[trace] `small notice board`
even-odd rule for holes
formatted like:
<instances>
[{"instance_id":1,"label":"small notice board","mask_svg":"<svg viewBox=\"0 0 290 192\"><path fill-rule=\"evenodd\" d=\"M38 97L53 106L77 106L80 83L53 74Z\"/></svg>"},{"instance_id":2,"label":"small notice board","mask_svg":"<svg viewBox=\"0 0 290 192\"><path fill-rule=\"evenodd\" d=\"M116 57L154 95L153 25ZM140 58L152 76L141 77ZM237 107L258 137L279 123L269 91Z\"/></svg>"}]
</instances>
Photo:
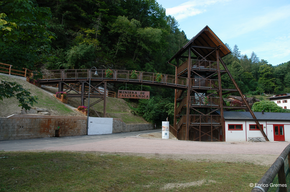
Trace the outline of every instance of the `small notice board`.
<instances>
[{"instance_id":1,"label":"small notice board","mask_svg":"<svg viewBox=\"0 0 290 192\"><path fill-rule=\"evenodd\" d=\"M127 90L118 90L118 98L122 98L137 99L150 99L150 91L143 91Z\"/></svg>"}]
</instances>

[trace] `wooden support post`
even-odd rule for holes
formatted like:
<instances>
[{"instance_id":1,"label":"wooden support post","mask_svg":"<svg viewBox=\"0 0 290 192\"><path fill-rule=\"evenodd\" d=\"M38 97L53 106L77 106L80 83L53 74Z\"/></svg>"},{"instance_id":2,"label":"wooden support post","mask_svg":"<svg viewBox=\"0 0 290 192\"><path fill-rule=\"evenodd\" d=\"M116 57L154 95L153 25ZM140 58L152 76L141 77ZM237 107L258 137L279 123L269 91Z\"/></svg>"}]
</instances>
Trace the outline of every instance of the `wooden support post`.
<instances>
[{"instance_id":1,"label":"wooden support post","mask_svg":"<svg viewBox=\"0 0 290 192\"><path fill-rule=\"evenodd\" d=\"M177 91L179 90L175 89L175 93L174 106L174 129L177 130L177 124L176 126L177 120L177 116L176 118L177 112ZM179 59L177 59L177 66L175 66L175 83L176 85L178 80L177 75L177 71L178 67L177 67L179 64Z\"/></svg>"},{"instance_id":2,"label":"wooden support post","mask_svg":"<svg viewBox=\"0 0 290 192\"><path fill-rule=\"evenodd\" d=\"M286 183L286 178L284 168L284 162L283 162L281 167L280 168L278 172L278 178L279 184L283 184L280 186L279 187L279 191L282 192L287 192L287 187L285 187Z\"/></svg>"},{"instance_id":3,"label":"wooden support post","mask_svg":"<svg viewBox=\"0 0 290 192\"><path fill-rule=\"evenodd\" d=\"M9 68L9 75L11 75L11 71L12 65L10 65Z\"/></svg>"},{"instance_id":4,"label":"wooden support post","mask_svg":"<svg viewBox=\"0 0 290 192\"><path fill-rule=\"evenodd\" d=\"M189 117L190 112L190 108L191 104L190 100L191 86L191 67L192 69L191 64L192 66L191 57L191 50L189 47L188 52L188 74L187 79L188 79L187 96L187 100L186 107L187 105L186 114L186 129L185 140L189 140L189 133L190 119L190 115Z\"/></svg>"},{"instance_id":5,"label":"wooden support post","mask_svg":"<svg viewBox=\"0 0 290 192\"><path fill-rule=\"evenodd\" d=\"M85 96L84 98L85 91L85 83L84 80L81 84L81 106L85 106L84 105Z\"/></svg>"},{"instance_id":6,"label":"wooden support post","mask_svg":"<svg viewBox=\"0 0 290 192\"><path fill-rule=\"evenodd\" d=\"M62 92L63 90L63 82L59 82L58 85L58 92Z\"/></svg>"},{"instance_id":7,"label":"wooden support post","mask_svg":"<svg viewBox=\"0 0 290 192\"><path fill-rule=\"evenodd\" d=\"M26 78L27 72L27 68L25 68L24 78L25 76Z\"/></svg>"},{"instance_id":8,"label":"wooden support post","mask_svg":"<svg viewBox=\"0 0 290 192\"><path fill-rule=\"evenodd\" d=\"M219 54L219 49L216 50L217 67L218 78L219 98L219 102L220 112L221 118L221 122L220 122L222 126L223 137L223 141L225 141L225 129L224 125L226 124L224 124L225 120L224 122L223 106L222 90L221 83L221 75L220 71Z\"/></svg>"},{"instance_id":9,"label":"wooden support post","mask_svg":"<svg viewBox=\"0 0 290 192\"><path fill-rule=\"evenodd\" d=\"M212 120L212 115L210 115L211 119L210 123L211 121L211 141L213 141L213 133Z\"/></svg>"},{"instance_id":10,"label":"wooden support post","mask_svg":"<svg viewBox=\"0 0 290 192\"><path fill-rule=\"evenodd\" d=\"M106 116L106 101L107 95L106 97L107 91L107 83L105 80L104 85L104 99L103 97L104 101L104 107L103 112L105 118Z\"/></svg>"}]
</instances>

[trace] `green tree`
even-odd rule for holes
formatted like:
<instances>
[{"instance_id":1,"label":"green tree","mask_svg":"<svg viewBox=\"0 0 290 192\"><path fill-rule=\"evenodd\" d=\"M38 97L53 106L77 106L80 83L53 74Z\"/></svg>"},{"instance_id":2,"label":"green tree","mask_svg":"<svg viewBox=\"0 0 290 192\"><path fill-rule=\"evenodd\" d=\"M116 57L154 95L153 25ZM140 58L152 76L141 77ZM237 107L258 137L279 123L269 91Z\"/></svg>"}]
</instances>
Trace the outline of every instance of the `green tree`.
<instances>
[{"instance_id":1,"label":"green tree","mask_svg":"<svg viewBox=\"0 0 290 192\"><path fill-rule=\"evenodd\" d=\"M268 112L275 112L290 113L290 110L284 109L278 106L275 102L267 100L262 100L262 101L254 103L252 107L252 110L256 112L263 112L261 111Z\"/></svg>"},{"instance_id":2,"label":"green tree","mask_svg":"<svg viewBox=\"0 0 290 192\"><path fill-rule=\"evenodd\" d=\"M37 103L37 98L33 96L31 96L31 93L23 88L20 84L18 84L15 82L10 82L1 80L0 85L0 100L2 100L5 98L7 98L16 97L19 102L19 106L23 109L28 110L30 110L34 103Z\"/></svg>"},{"instance_id":3,"label":"green tree","mask_svg":"<svg viewBox=\"0 0 290 192\"><path fill-rule=\"evenodd\" d=\"M30 0L15 1L13 0L4 0L0 2L0 12L2 15L2 17L6 15L5 20L13 30L6 27L7 30L0 30L0 47L1 61L14 65L21 69L23 67L34 69L35 65L41 63L44 56L49 53L50 49L50 42L53 37L53 33L48 30L49 22L51 18L51 13L49 8L39 7L34 1ZM3 24L3 18L2 21Z\"/></svg>"},{"instance_id":4,"label":"green tree","mask_svg":"<svg viewBox=\"0 0 290 192\"><path fill-rule=\"evenodd\" d=\"M272 66L268 64L264 64L260 66L259 71L260 77L258 81L259 85L268 93L273 93L276 85L275 84L274 71Z\"/></svg>"}]
</instances>

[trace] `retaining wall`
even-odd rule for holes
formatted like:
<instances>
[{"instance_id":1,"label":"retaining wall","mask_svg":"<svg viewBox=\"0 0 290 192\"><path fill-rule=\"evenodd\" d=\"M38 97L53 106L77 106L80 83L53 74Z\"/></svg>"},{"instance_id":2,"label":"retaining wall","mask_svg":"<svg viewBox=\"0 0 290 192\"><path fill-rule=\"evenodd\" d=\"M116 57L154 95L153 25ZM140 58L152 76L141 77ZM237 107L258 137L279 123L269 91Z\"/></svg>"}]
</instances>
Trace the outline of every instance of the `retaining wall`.
<instances>
[{"instance_id":1,"label":"retaining wall","mask_svg":"<svg viewBox=\"0 0 290 192\"><path fill-rule=\"evenodd\" d=\"M30 139L35 138L55 137L56 130L59 130L59 136L75 136L86 135L87 117L75 116L54 116L32 115L16 115L9 118L0 118L0 140ZM153 124L126 124L119 119L113 119L113 133L128 132L136 131L149 130L153 129Z\"/></svg>"},{"instance_id":2,"label":"retaining wall","mask_svg":"<svg viewBox=\"0 0 290 192\"><path fill-rule=\"evenodd\" d=\"M26 139L36 138L51 137L55 137L55 130L59 130L59 136L69 136L86 135L86 125L87 121L86 117L81 117L75 116L71 117L65 116L50 116L28 115L16 115L18 116L13 116L9 118L0 118L0 140Z\"/></svg>"}]
</instances>

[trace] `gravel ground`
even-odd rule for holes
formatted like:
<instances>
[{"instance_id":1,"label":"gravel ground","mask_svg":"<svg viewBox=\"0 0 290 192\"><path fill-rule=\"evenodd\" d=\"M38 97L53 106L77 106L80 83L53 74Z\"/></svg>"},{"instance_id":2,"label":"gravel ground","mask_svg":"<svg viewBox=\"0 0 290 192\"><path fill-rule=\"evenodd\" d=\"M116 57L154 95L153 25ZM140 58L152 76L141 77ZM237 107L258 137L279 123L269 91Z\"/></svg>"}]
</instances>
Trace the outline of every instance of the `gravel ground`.
<instances>
[{"instance_id":1,"label":"gravel ground","mask_svg":"<svg viewBox=\"0 0 290 192\"><path fill-rule=\"evenodd\" d=\"M89 152L101 154L106 154L135 155L150 158L166 158L178 160L184 160L202 162L200 161L213 162L247 162L262 165L270 166L289 143L290 142L208 142L186 141L177 140L174 136L170 136L171 139L166 140L162 139L160 130L149 130L145 131L124 133L105 135L84 136L66 137L58 137L20 140L0 141L0 151L70 151Z\"/></svg>"},{"instance_id":2,"label":"gravel ground","mask_svg":"<svg viewBox=\"0 0 290 192\"><path fill-rule=\"evenodd\" d=\"M170 140L161 140L161 132L151 133L138 135L135 137L127 137L110 140L98 141L89 143L58 147L46 148L46 150L69 151L87 151L101 153L116 153L122 155L136 155L151 158L166 158L178 160L185 160L201 162L201 161L228 162L245 162L270 166L289 143L290 142L214 142L202 142L184 141L176 140L173 135Z\"/></svg>"}]
</instances>

